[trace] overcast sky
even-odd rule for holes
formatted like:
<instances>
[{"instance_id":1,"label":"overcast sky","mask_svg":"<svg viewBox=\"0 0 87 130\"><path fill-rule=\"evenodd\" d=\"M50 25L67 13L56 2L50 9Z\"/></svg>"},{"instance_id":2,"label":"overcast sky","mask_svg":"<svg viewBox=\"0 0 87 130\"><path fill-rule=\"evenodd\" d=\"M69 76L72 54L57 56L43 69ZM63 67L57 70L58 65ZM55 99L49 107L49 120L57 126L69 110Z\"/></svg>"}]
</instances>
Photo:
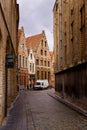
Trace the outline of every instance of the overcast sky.
<instances>
[{"instance_id":1,"label":"overcast sky","mask_svg":"<svg viewBox=\"0 0 87 130\"><path fill-rule=\"evenodd\" d=\"M53 50L53 9L55 1L56 0L17 0L18 5L19 3L20 14L20 18L19 27L20 29L22 25L24 28L25 33L26 37L29 36L30 36L41 33L43 29L44 31L45 29L45 32L47 39L50 51L51 50Z\"/></svg>"}]
</instances>

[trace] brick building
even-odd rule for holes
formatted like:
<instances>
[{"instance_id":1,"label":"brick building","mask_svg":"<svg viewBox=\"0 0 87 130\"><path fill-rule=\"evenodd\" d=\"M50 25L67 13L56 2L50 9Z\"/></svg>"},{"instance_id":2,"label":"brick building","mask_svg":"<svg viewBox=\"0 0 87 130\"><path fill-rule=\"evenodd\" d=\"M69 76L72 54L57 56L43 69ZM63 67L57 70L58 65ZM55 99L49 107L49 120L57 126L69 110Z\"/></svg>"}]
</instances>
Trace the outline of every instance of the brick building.
<instances>
[{"instance_id":1,"label":"brick building","mask_svg":"<svg viewBox=\"0 0 87 130\"><path fill-rule=\"evenodd\" d=\"M24 31L23 26L22 28L18 30L18 85L19 89L23 89L28 87L29 85L29 81L28 66L27 62L28 58L28 51L26 45L26 40Z\"/></svg>"},{"instance_id":2,"label":"brick building","mask_svg":"<svg viewBox=\"0 0 87 130\"><path fill-rule=\"evenodd\" d=\"M49 86L54 87L55 85L55 81L54 68L54 52L52 51L50 51L51 61L51 65L50 70L51 68L50 73L50 77Z\"/></svg>"},{"instance_id":3,"label":"brick building","mask_svg":"<svg viewBox=\"0 0 87 130\"><path fill-rule=\"evenodd\" d=\"M0 0L0 124L1 124L4 118L7 114L7 107L9 107L14 99L17 93L17 72L16 68L17 64L17 58L16 60L17 54L17 35L18 23L19 17L18 6L16 2L16 0L10 0L8 1Z\"/></svg>"},{"instance_id":4,"label":"brick building","mask_svg":"<svg viewBox=\"0 0 87 130\"><path fill-rule=\"evenodd\" d=\"M27 44L28 47L28 42L30 46L30 43L33 50L36 62L36 74L35 78L38 79L48 79L49 81L50 75L50 68L51 58L48 45L47 40L45 34L45 33L43 30L41 34L39 34L29 37L26 38Z\"/></svg>"},{"instance_id":5,"label":"brick building","mask_svg":"<svg viewBox=\"0 0 87 130\"><path fill-rule=\"evenodd\" d=\"M86 81L87 75L87 41L87 28L86 30L87 22L87 18L86 20L87 14L87 10L86 5L87 7L87 1L85 0L79 0L81 1L75 0L59 0L61 1L56 0L53 10L54 20L54 47L55 65L55 79L56 77L55 87L56 91L60 93L60 95L64 97L65 98L67 97L71 99L71 100L75 100L80 103L86 105L87 105L86 101L87 99L87 79Z\"/></svg>"}]
</instances>

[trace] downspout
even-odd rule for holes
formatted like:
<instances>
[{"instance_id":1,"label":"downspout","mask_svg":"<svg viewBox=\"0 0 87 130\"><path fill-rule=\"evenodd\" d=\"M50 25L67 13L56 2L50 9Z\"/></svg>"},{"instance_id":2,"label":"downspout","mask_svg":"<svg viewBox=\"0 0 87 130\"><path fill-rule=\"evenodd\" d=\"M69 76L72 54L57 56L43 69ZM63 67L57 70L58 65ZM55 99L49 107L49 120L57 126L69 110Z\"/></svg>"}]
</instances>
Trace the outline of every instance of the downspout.
<instances>
[{"instance_id":1,"label":"downspout","mask_svg":"<svg viewBox=\"0 0 87 130\"><path fill-rule=\"evenodd\" d=\"M60 52L60 71L62 68L62 0L60 0L60 50L59 48Z\"/></svg>"}]
</instances>

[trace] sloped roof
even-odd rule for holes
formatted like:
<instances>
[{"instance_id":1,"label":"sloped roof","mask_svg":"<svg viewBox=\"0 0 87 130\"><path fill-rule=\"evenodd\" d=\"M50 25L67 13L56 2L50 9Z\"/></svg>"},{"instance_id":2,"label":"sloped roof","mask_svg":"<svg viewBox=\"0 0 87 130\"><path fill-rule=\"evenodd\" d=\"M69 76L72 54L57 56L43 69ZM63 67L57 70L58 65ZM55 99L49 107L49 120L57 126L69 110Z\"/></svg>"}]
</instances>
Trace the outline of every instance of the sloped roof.
<instances>
[{"instance_id":1,"label":"sloped roof","mask_svg":"<svg viewBox=\"0 0 87 130\"><path fill-rule=\"evenodd\" d=\"M42 33L40 34L39 34L32 36L26 38L26 42L28 50L30 47L32 47L33 51L36 51L39 45L41 40L43 37L43 33Z\"/></svg>"}]
</instances>

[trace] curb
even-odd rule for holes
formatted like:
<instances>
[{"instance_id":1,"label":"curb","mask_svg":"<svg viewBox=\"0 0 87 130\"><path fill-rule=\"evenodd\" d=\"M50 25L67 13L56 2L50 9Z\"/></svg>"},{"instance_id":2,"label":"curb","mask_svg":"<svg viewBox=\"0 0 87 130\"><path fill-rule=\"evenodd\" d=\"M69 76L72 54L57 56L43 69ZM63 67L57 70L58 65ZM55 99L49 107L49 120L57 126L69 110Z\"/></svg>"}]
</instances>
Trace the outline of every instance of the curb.
<instances>
[{"instance_id":1,"label":"curb","mask_svg":"<svg viewBox=\"0 0 87 130\"><path fill-rule=\"evenodd\" d=\"M63 99L55 94L48 93L48 95L52 97L62 103L74 110L86 117L87 117L87 111L77 106L76 105L69 102Z\"/></svg>"}]
</instances>

